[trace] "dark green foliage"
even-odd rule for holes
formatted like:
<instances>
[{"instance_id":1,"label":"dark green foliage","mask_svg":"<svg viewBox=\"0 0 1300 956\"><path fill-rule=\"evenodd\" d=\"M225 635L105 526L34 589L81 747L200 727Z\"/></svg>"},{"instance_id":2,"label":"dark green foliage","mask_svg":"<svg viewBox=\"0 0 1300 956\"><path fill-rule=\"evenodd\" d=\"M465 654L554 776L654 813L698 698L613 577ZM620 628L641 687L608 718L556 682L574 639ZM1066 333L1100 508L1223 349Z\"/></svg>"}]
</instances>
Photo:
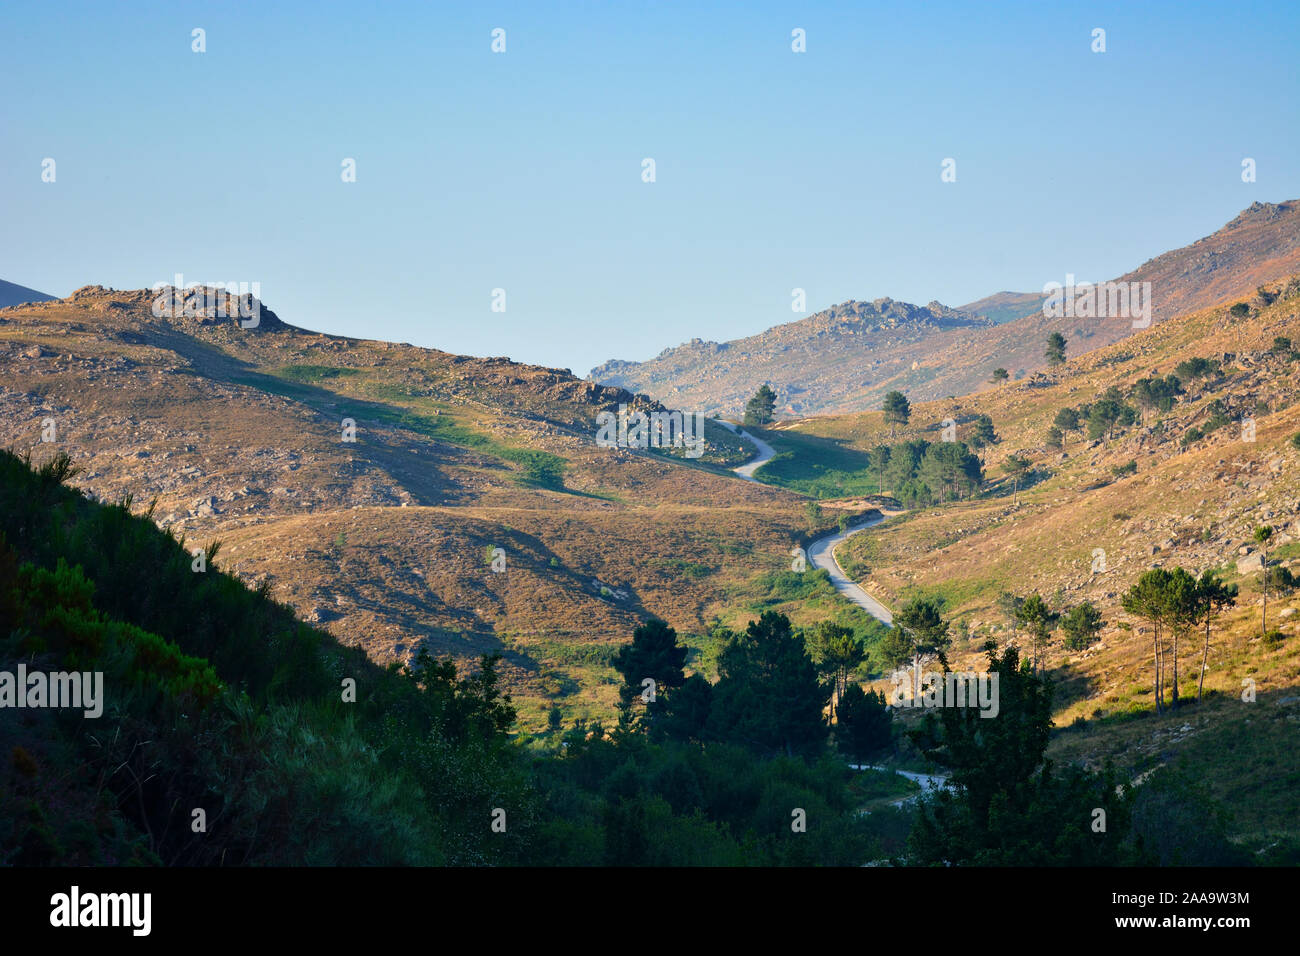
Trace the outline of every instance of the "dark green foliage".
<instances>
[{"instance_id":1,"label":"dark green foliage","mask_svg":"<svg viewBox=\"0 0 1300 956\"><path fill-rule=\"evenodd\" d=\"M1212 796L1199 771L1185 761L1157 769L1135 793L1132 808L1133 827L1159 866L1241 866L1250 864L1250 858L1228 840L1231 817L1229 811Z\"/></svg>"},{"instance_id":2,"label":"dark green foliage","mask_svg":"<svg viewBox=\"0 0 1300 956\"><path fill-rule=\"evenodd\" d=\"M950 769L952 790L942 790L922 803L908 846L909 862L925 865L943 864L987 866L1112 865L1139 862L1130 842L1130 798L1126 791L1116 792L1116 779L1109 773L1092 773L1077 767L1058 768L1044 758L1051 726L1051 685L1020 662L1014 647L1000 656L988 645L989 673L998 675L998 716L981 718L979 708L948 706L927 713L913 739L930 760ZM1096 809L1105 811L1105 832L1093 831Z\"/></svg>"},{"instance_id":3,"label":"dark green foliage","mask_svg":"<svg viewBox=\"0 0 1300 956\"><path fill-rule=\"evenodd\" d=\"M835 733L838 749L856 765L862 765L888 750L892 744L892 722L893 712L888 707L884 695L872 691L864 692L860 685L852 683L844 693L839 703Z\"/></svg>"},{"instance_id":4,"label":"dark green foliage","mask_svg":"<svg viewBox=\"0 0 1300 956\"><path fill-rule=\"evenodd\" d=\"M891 439L895 434L896 425L906 425L910 419L910 403L902 392L894 390L886 394L883 403L883 415L885 423L889 425L891 430Z\"/></svg>"},{"instance_id":5,"label":"dark green foliage","mask_svg":"<svg viewBox=\"0 0 1300 956\"><path fill-rule=\"evenodd\" d=\"M1178 364L1174 370L1174 376L1182 383L1187 383L1197 378L1205 377L1212 374L1220 368L1220 361L1198 357L1194 357Z\"/></svg>"},{"instance_id":6,"label":"dark green foliage","mask_svg":"<svg viewBox=\"0 0 1300 956\"><path fill-rule=\"evenodd\" d=\"M681 686L685 678L683 669L688 650L677 643L677 632L661 620L652 618L634 630L632 643L622 647L614 658L613 666L623 678L619 696L627 704L645 692L643 682L647 679L655 681L656 705L660 694L666 694L674 688Z\"/></svg>"},{"instance_id":7,"label":"dark green foliage","mask_svg":"<svg viewBox=\"0 0 1300 956\"><path fill-rule=\"evenodd\" d=\"M1272 593L1288 593L1295 588L1300 581L1287 567L1276 565L1269 568L1266 577L1267 585Z\"/></svg>"},{"instance_id":8,"label":"dark green foliage","mask_svg":"<svg viewBox=\"0 0 1300 956\"><path fill-rule=\"evenodd\" d=\"M1151 625L1155 699L1157 712L1163 712L1166 658L1172 651L1172 672L1171 693L1173 706L1179 706L1179 643L1191 653L1195 650L1186 640L1200 623L1206 625L1203 664L1208 654L1211 621L1218 612L1236 601L1236 588L1223 585L1211 570L1197 579L1181 567L1171 569L1155 568L1146 571L1121 599L1121 606L1130 615L1143 619Z\"/></svg>"},{"instance_id":9,"label":"dark green foliage","mask_svg":"<svg viewBox=\"0 0 1300 956\"><path fill-rule=\"evenodd\" d=\"M1056 366L1062 364L1066 361L1066 338L1059 332L1053 332L1048 336L1045 355L1049 366Z\"/></svg>"},{"instance_id":10,"label":"dark green foliage","mask_svg":"<svg viewBox=\"0 0 1300 956\"><path fill-rule=\"evenodd\" d=\"M560 491L565 490L563 479L568 463L561 457L545 452L530 449L498 448L498 455L519 465L518 482L522 485Z\"/></svg>"},{"instance_id":11,"label":"dark green foliage","mask_svg":"<svg viewBox=\"0 0 1300 956\"><path fill-rule=\"evenodd\" d=\"M910 658L914 666L913 680L919 685L921 659L935 654L943 661L943 655L950 646L949 621L942 616L943 602L941 598L928 598L918 597L908 602L895 616L889 640L881 645L881 655L888 663L896 667Z\"/></svg>"},{"instance_id":12,"label":"dark green foliage","mask_svg":"<svg viewBox=\"0 0 1300 956\"><path fill-rule=\"evenodd\" d=\"M970 437L970 446L975 449L980 449L995 444L1000 441L996 433L991 416L985 415L979 415L973 424Z\"/></svg>"},{"instance_id":13,"label":"dark green foliage","mask_svg":"<svg viewBox=\"0 0 1300 956\"><path fill-rule=\"evenodd\" d=\"M962 442L940 442L931 445L926 449L920 464L919 478L940 500L950 500L973 494L983 484L984 476L979 459Z\"/></svg>"},{"instance_id":14,"label":"dark green foliage","mask_svg":"<svg viewBox=\"0 0 1300 956\"><path fill-rule=\"evenodd\" d=\"M1054 419L1053 424L1063 432L1067 434L1080 428L1080 417L1079 412L1075 409L1070 407L1066 407L1059 410Z\"/></svg>"},{"instance_id":15,"label":"dark green foliage","mask_svg":"<svg viewBox=\"0 0 1300 956\"><path fill-rule=\"evenodd\" d=\"M1240 318L1248 316L1250 311L1249 305L1244 302L1239 302L1230 307L1229 312L1233 317Z\"/></svg>"},{"instance_id":16,"label":"dark green foliage","mask_svg":"<svg viewBox=\"0 0 1300 956\"><path fill-rule=\"evenodd\" d=\"M991 381L996 382L1006 381L1009 377L1008 371L1004 368L999 367L994 370L991 377Z\"/></svg>"},{"instance_id":17,"label":"dark green foliage","mask_svg":"<svg viewBox=\"0 0 1300 956\"><path fill-rule=\"evenodd\" d=\"M897 627L892 627L885 633L876 646L874 653L875 659L886 669L892 671L907 665L911 661L913 654L913 643L905 631Z\"/></svg>"},{"instance_id":18,"label":"dark green foliage","mask_svg":"<svg viewBox=\"0 0 1300 956\"><path fill-rule=\"evenodd\" d=\"M776 399L776 393L765 383L759 389L746 405L744 416L744 424L750 426L761 426L773 422Z\"/></svg>"},{"instance_id":19,"label":"dark green foliage","mask_svg":"<svg viewBox=\"0 0 1300 956\"><path fill-rule=\"evenodd\" d=\"M290 611L214 568L196 574L182 545L123 504L94 505L8 454L0 456L0 668L24 657L32 669L101 671L104 675L104 715L94 720L60 710L33 711L22 731L25 760L0 767L0 820L27 822L0 826L0 861L54 864L320 864L509 862L523 858L532 819L525 766L503 734L514 714L498 691L494 660L485 660L481 672L461 679L449 664L386 670L294 619ZM489 814L498 805L511 810L510 835L490 833ZM12 752L19 727L0 722L0 753ZM191 809L206 810L207 834L191 830ZM342 678L356 680L356 703L342 702Z\"/></svg>"},{"instance_id":20,"label":"dark green foliage","mask_svg":"<svg viewBox=\"0 0 1300 956\"><path fill-rule=\"evenodd\" d=\"M360 374L360 369L344 367L307 364L286 365L274 373L282 377L297 382L308 384L343 377L350 377Z\"/></svg>"},{"instance_id":21,"label":"dark green foliage","mask_svg":"<svg viewBox=\"0 0 1300 956\"><path fill-rule=\"evenodd\" d=\"M1134 424L1139 419L1136 410L1116 397L1105 396L1090 406L1088 417L1088 437L1094 440L1104 436L1113 438L1115 428Z\"/></svg>"},{"instance_id":22,"label":"dark green foliage","mask_svg":"<svg viewBox=\"0 0 1300 956\"><path fill-rule=\"evenodd\" d=\"M1052 632L1060 621L1060 613L1050 608L1040 595L1033 593L1024 599L1016 610L1018 622L1030 634L1033 663L1036 670L1044 654Z\"/></svg>"},{"instance_id":23,"label":"dark green foliage","mask_svg":"<svg viewBox=\"0 0 1300 956\"><path fill-rule=\"evenodd\" d=\"M1013 641L1018 631L1020 620L1018 611L1024 602L1024 598L1020 597L1009 591L1004 591L999 594L996 603L997 607L1006 618L1012 629Z\"/></svg>"},{"instance_id":24,"label":"dark green foliage","mask_svg":"<svg viewBox=\"0 0 1300 956\"><path fill-rule=\"evenodd\" d=\"M1222 400L1217 399L1209 405L1210 417L1201 429L1202 435L1207 436L1215 431L1228 425L1233 421Z\"/></svg>"},{"instance_id":25,"label":"dark green foliage","mask_svg":"<svg viewBox=\"0 0 1300 956\"><path fill-rule=\"evenodd\" d=\"M1077 651L1085 649L1095 643L1104 624L1100 611L1091 602L1085 601L1069 610L1059 621L1066 635L1064 643L1068 649Z\"/></svg>"},{"instance_id":26,"label":"dark green foliage","mask_svg":"<svg viewBox=\"0 0 1300 956\"><path fill-rule=\"evenodd\" d=\"M877 485L877 491L882 494L888 490L908 509L934 503L935 493L919 476L927 451L932 447L930 442L924 440L905 441L894 445L878 445L871 451L870 466ZM973 475L978 464L978 458L972 464L963 458L962 463L961 487L969 489L972 483L964 476Z\"/></svg>"},{"instance_id":27,"label":"dark green foliage","mask_svg":"<svg viewBox=\"0 0 1300 956\"><path fill-rule=\"evenodd\" d=\"M834 716L834 702L845 689L850 675L866 658L865 650L851 629L830 621L821 621L805 635L807 650L821 677L830 681L832 696L832 716Z\"/></svg>"},{"instance_id":28,"label":"dark green foliage","mask_svg":"<svg viewBox=\"0 0 1300 956\"><path fill-rule=\"evenodd\" d=\"M37 470L37 474L43 486L61 485L69 479L81 473L83 469L79 466L74 465L69 455L64 452L59 452Z\"/></svg>"},{"instance_id":29,"label":"dark green foliage","mask_svg":"<svg viewBox=\"0 0 1300 956\"><path fill-rule=\"evenodd\" d=\"M606 735L601 727L581 724L566 736L562 757L539 766L541 788L548 800L538 839L538 855L557 864L623 866L860 865L880 854L864 817L857 813L848 786L851 773L839 758L823 757L814 761L783 757L762 759L746 748L718 742L700 745L652 741L641 735ZM792 832L792 811L799 809L806 815L806 832Z\"/></svg>"},{"instance_id":30,"label":"dark green foliage","mask_svg":"<svg viewBox=\"0 0 1300 956\"><path fill-rule=\"evenodd\" d=\"M655 724L655 729L669 739L681 742L703 741L712 705L713 686L701 674L694 674L668 696L661 714Z\"/></svg>"},{"instance_id":31,"label":"dark green foliage","mask_svg":"<svg viewBox=\"0 0 1300 956\"><path fill-rule=\"evenodd\" d=\"M719 666L723 677L716 689L699 674L676 684L680 663L673 631L658 621L642 626L619 658L630 676L641 669L635 659L644 657L667 678L655 719L646 724L622 720L612 733L580 721L564 736L555 753L536 760L531 770L543 805L538 812L525 800L526 860L555 864L594 865L857 865L880 854L851 798L848 771L841 762L817 755L826 732L820 713L827 697L803 651L803 643L784 617L767 613L739 639L731 635ZM512 718L508 703L492 692L494 662L484 661L484 692L469 697L446 686L455 676L445 666L421 657L410 677L442 691L441 724L461 735L506 726ZM460 792L465 771L444 776L434 799L468 821L481 820ZM739 700L759 701L753 722L713 719ZM790 737L790 746L754 744L753 731L769 732L771 742ZM807 820L806 832L791 831L791 812L797 808ZM739 730L735 740L719 739L719 726ZM418 762L440 756L437 749L417 753ZM769 756L779 748L804 757ZM519 803L508 795L493 805ZM462 709L460 701L480 702ZM458 841L469 835L456 830Z\"/></svg>"},{"instance_id":32,"label":"dark green foliage","mask_svg":"<svg viewBox=\"0 0 1300 956\"><path fill-rule=\"evenodd\" d=\"M891 461L891 446L884 444L879 444L872 449L870 455L871 468L878 480L878 494L884 494L886 468ZM1300 449L1300 433L1292 440Z\"/></svg>"},{"instance_id":33,"label":"dark green foliage","mask_svg":"<svg viewBox=\"0 0 1300 956\"><path fill-rule=\"evenodd\" d=\"M820 682L801 635L794 632L787 617L768 610L756 621L750 621L745 634L732 637L717 660L720 679L713 689L707 733L713 739L735 742L763 755L817 755L823 749L828 729L822 713L829 700L829 689Z\"/></svg>"},{"instance_id":34,"label":"dark green foliage","mask_svg":"<svg viewBox=\"0 0 1300 956\"><path fill-rule=\"evenodd\" d=\"M1133 394L1139 405L1144 410L1158 409L1163 412L1171 411L1178 395L1182 392L1181 382L1176 375L1169 375L1163 378L1149 377L1141 379L1134 386Z\"/></svg>"},{"instance_id":35,"label":"dark green foliage","mask_svg":"<svg viewBox=\"0 0 1300 956\"><path fill-rule=\"evenodd\" d=\"M1018 491L1021 483L1025 481L1030 472L1032 463L1025 456L1012 454L1008 456L1002 463L1002 471L1012 478L1014 499L1018 504Z\"/></svg>"}]
</instances>

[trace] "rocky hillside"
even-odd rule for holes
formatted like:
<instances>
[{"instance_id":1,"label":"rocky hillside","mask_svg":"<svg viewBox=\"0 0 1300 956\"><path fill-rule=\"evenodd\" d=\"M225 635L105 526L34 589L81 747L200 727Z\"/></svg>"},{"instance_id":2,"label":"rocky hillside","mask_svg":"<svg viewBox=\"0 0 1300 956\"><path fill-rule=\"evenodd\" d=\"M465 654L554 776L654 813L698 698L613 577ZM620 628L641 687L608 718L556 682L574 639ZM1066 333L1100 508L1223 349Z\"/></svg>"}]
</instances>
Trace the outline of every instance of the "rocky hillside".
<instances>
[{"instance_id":1,"label":"rocky hillside","mask_svg":"<svg viewBox=\"0 0 1300 956\"><path fill-rule=\"evenodd\" d=\"M1137 332L1130 317L1046 317L1034 304L1040 294L999 293L954 311L934 304L923 309L883 299L867 305L863 322L853 321L858 313L843 306L727 344L694 342L667 351L646 363L610 362L592 371L593 379L647 394L673 404L739 415L745 402L764 381L778 392L778 413L793 416L876 408L886 391L899 389L915 401L968 394L986 386L994 369L1002 366L1016 379L1045 368L1044 342L1052 331L1066 335L1072 356L1116 343ZM1158 323L1232 297L1249 297L1259 285L1300 269L1300 202L1255 203L1214 234L1149 261L1114 281L1151 283L1152 321ZM1044 277L1044 282L1066 282L1064 274Z\"/></svg>"},{"instance_id":2,"label":"rocky hillside","mask_svg":"<svg viewBox=\"0 0 1300 956\"><path fill-rule=\"evenodd\" d=\"M1136 778L1186 758L1236 816L1235 831L1255 853L1300 852L1300 833L1294 824L1295 728L1300 718L1300 588L1275 580L1267 597L1268 639L1264 635L1263 553L1252 532L1262 524L1274 528L1267 558L1275 576L1300 576L1300 275L1269 283L1239 304L1231 299L1155 326L1040 375L961 398L918 403L899 440L938 439L942 419L956 420L958 441L966 440L977 415L992 418L999 441L980 450L988 483L980 497L922 508L848 540L837 556L850 575L890 608L919 595L941 597L959 635L949 656L955 668L980 666L984 640L1025 645L1024 631L1015 632L1000 596L1038 594L1058 611L1090 601L1105 621L1096 644L1071 650L1057 628L1043 661L1057 688L1053 752L1060 760L1113 761ZM1183 568L1197 575L1211 568L1240 590L1239 600L1214 623L1203 704L1155 714L1151 626L1123 610L1121 596L1151 567ZM808 419L765 434L779 452L808 455L820 442L866 461L875 446L891 439L880 412ZM1060 411L1102 401L1109 391L1136 410L1133 422L1092 437L1081 427L1056 438L1051 431ZM1196 699L1205 633L1200 627L1182 646L1178 679L1184 702ZM1179 377L1182 389L1164 406L1143 403L1136 390L1143 379ZM1013 454L1030 462L1017 495L1003 466ZM1166 682L1174 681L1166 648Z\"/></svg>"},{"instance_id":3,"label":"rocky hillside","mask_svg":"<svg viewBox=\"0 0 1300 956\"><path fill-rule=\"evenodd\" d=\"M614 688L588 674L651 613L664 617L687 634L704 630L729 591L786 564L792 543L805 529L798 495L737 480L727 469L753 452L726 429L708 425L706 455L696 461L671 452L597 447L595 414L625 404L650 410L662 407L624 391L575 378L566 370L521 365L502 358L473 358L401 344L322 335L287 323L262 305L258 326L244 329L236 315L153 316L154 293L89 286L66 299L0 310L0 446L31 453L37 465L64 450L83 471L72 483L103 500L134 497L134 507L187 538L191 549L221 542L215 563L250 584L267 582L273 595L378 661L408 658L419 647L468 659L493 649L507 652L507 677L533 723L552 700L575 712L609 713Z\"/></svg>"},{"instance_id":4,"label":"rocky hillside","mask_svg":"<svg viewBox=\"0 0 1300 956\"><path fill-rule=\"evenodd\" d=\"M757 335L726 343L708 342L698 339L664 351L648 363L613 360L591 370L591 379L654 395L671 396L686 407L699 407L714 415L739 416L759 383L768 382L778 389L780 414L811 414L826 408L829 397L855 388L874 374L885 374L881 366L899 362L885 357L890 349L918 345L947 330L990 328L994 323L985 317L932 302L925 307L883 298L868 302L849 301L800 320L777 326Z\"/></svg>"}]
</instances>

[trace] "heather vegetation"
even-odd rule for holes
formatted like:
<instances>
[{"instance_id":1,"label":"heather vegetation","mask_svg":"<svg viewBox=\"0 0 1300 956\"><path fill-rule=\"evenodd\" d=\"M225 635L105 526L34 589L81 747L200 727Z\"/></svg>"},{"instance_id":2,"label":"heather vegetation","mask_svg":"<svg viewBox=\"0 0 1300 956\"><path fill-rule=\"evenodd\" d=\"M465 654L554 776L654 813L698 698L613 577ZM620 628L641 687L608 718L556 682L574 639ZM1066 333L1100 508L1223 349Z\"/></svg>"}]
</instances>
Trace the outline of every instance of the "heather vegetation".
<instances>
[{"instance_id":1,"label":"heather vegetation","mask_svg":"<svg viewBox=\"0 0 1300 956\"><path fill-rule=\"evenodd\" d=\"M75 472L63 456L37 471L6 452L0 456L0 624L5 662L24 658L32 668L103 670L108 706L97 721L61 711L30 710L0 733L6 759L0 786L0 859L15 864L166 864L855 863L872 856L874 843L855 808L850 771L830 755L821 708L829 694L786 617L768 612L743 635L726 635L717 685L680 675L685 654L671 629L652 621L614 661L616 669L655 674L674 706L650 736L644 719L606 729L581 719L555 741L554 751L530 755L510 739L516 713L497 676L498 657L487 656L471 674L421 652L410 666L382 668L293 617L289 610L212 567L195 571L196 557L127 501L93 504L61 483ZM765 684L781 660L795 668L785 689ZM806 813L807 831L791 830L791 808ZM504 833L491 828L497 808L505 811ZM194 810L203 811L205 832L192 829Z\"/></svg>"},{"instance_id":2,"label":"heather vegetation","mask_svg":"<svg viewBox=\"0 0 1300 956\"><path fill-rule=\"evenodd\" d=\"M38 468L5 452L0 458L0 635L6 662L24 658L32 668L102 670L108 704L98 720L59 710L28 711L0 732L6 762L0 777L0 853L9 864L296 864L855 865L884 856L915 863L1079 862L1113 864L1153 859L1201 859L1209 850L1188 831L1170 834L1160 821L1192 799L1221 815L1220 807L1185 781L1117 792L1113 777L1073 767L1059 772L1043 755L1050 725L1052 685L1007 653L989 661L1003 676L1002 718L984 726L973 709L947 708L904 733L882 696L861 685L865 669L934 654L946 670L949 624L939 603L915 602L900 615L909 643L869 648L852 629L829 622L799 630L780 612L764 611L741 631L715 628L714 681L688 669L689 650L663 621L648 620L610 661L621 678L619 718L612 726L580 718L568 727L553 709L545 743L529 751L513 740L516 711L498 679L499 656L487 655L467 674L421 651L409 665L381 668L215 567L220 548L190 549L124 501L98 505L63 485L76 469L63 455ZM888 775L849 768L901 752L924 755L953 774L954 787L903 811L891 805L904 797ZM1104 807L1110 822L1102 835L1079 823ZM1158 841L1132 827L1145 811ZM1007 832L1008 814L1033 823Z\"/></svg>"}]
</instances>

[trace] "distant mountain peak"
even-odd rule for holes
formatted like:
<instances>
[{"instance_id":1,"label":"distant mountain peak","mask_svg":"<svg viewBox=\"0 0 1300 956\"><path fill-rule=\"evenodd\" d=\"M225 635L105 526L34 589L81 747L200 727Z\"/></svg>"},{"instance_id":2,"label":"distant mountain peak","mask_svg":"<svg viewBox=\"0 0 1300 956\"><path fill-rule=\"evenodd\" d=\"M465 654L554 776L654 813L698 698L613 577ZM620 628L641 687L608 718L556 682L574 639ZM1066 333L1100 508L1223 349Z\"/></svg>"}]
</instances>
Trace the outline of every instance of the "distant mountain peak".
<instances>
[{"instance_id":1,"label":"distant mountain peak","mask_svg":"<svg viewBox=\"0 0 1300 956\"><path fill-rule=\"evenodd\" d=\"M1294 210L1296 200L1273 203L1255 201L1227 224L1226 228L1236 227L1251 224L1272 222Z\"/></svg>"},{"instance_id":2,"label":"distant mountain peak","mask_svg":"<svg viewBox=\"0 0 1300 956\"><path fill-rule=\"evenodd\" d=\"M668 350L648 362L608 362L592 370L594 380L716 413L738 414L758 386L765 382L778 393L782 413L800 415L874 407L888 390L904 390L912 400L967 394L986 386L993 371L1001 367L1017 377L1045 368L1044 339L1050 331L1066 335L1072 357L1133 335L1137 327L1126 317L1052 317L1043 312L1044 293L1003 291L953 309L934 300L922 307L884 297L868 301L848 300L747 337L720 344L697 342ZM1262 283L1300 270L1300 201L1255 202L1213 235L1154 257L1117 280L1150 283L1154 323L1249 294Z\"/></svg>"},{"instance_id":3,"label":"distant mountain peak","mask_svg":"<svg viewBox=\"0 0 1300 956\"><path fill-rule=\"evenodd\" d=\"M56 296L49 295L27 287L5 281L0 279L0 309L22 304L56 300Z\"/></svg>"}]
</instances>

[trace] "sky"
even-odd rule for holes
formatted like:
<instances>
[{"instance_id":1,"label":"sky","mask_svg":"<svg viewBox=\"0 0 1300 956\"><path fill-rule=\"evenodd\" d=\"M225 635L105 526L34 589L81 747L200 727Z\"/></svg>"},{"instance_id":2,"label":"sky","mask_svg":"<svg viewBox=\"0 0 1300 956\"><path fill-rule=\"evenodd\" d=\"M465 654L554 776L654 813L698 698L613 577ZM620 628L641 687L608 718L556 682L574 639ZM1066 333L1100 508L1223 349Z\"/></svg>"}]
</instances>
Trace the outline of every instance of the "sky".
<instances>
[{"instance_id":1,"label":"sky","mask_svg":"<svg viewBox=\"0 0 1300 956\"><path fill-rule=\"evenodd\" d=\"M128 290L174 280L259 283L263 302L288 323L333 334L390 340L587 372L605 359L644 360L694 337L720 341L752 334L852 298L963 304L1000 290L1037 291L1050 281L1107 279L1216 230L1252 202L1300 198L1300 84L1296 54L1300 4L1290 2L1016 3L426 3L122 3L3 0L0 24L0 278L59 296L90 283ZM793 289L805 290L807 313L792 312ZM1255 182L1242 182L1243 159L1255 160ZM955 160L955 181L942 181L946 159ZM492 51L496 29L504 30L504 52Z\"/></svg>"}]
</instances>

